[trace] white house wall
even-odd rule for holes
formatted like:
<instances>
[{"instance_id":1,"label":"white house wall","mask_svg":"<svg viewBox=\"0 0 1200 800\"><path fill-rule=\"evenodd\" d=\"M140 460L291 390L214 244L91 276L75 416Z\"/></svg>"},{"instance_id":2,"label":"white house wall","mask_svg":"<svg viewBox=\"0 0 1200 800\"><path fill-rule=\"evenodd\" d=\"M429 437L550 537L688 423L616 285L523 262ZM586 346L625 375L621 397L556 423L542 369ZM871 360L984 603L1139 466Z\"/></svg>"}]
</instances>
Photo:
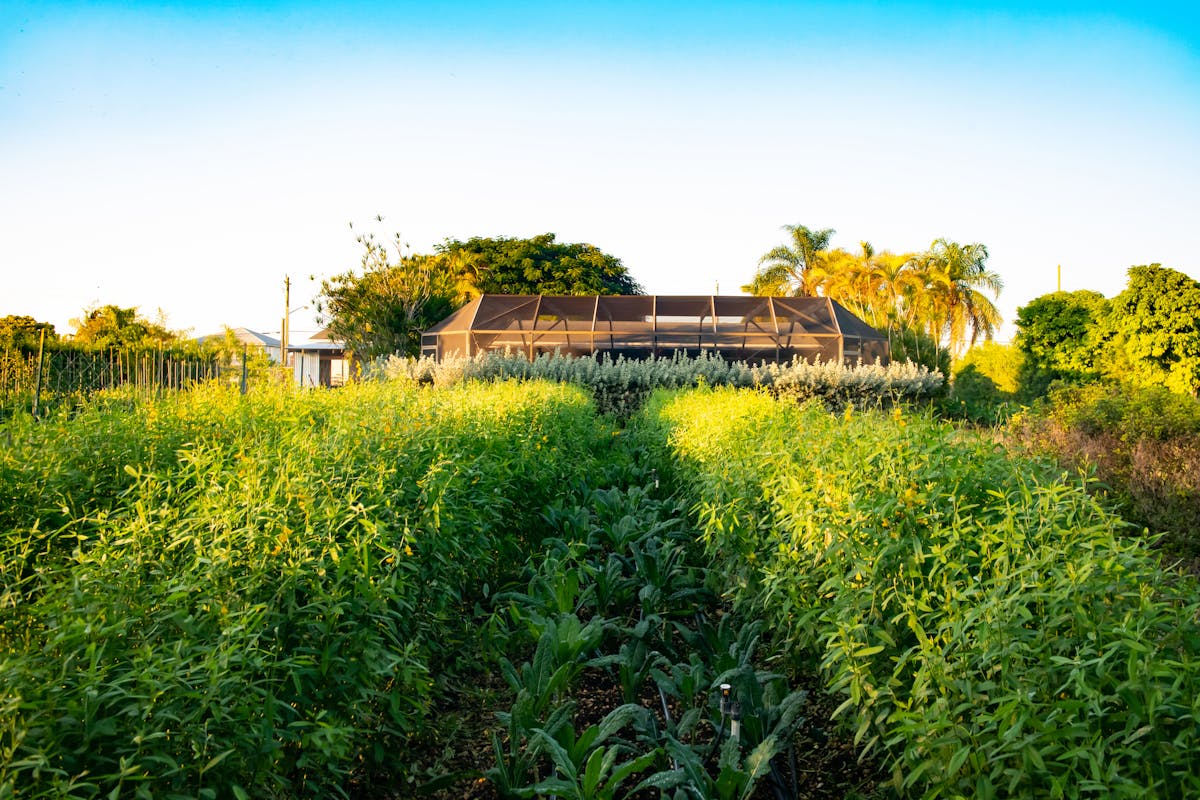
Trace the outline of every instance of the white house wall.
<instances>
[{"instance_id":1,"label":"white house wall","mask_svg":"<svg viewBox=\"0 0 1200 800\"><path fill-rule=\"evenodd\" d=\"M320 353L291 352L293 363L293 374L295 383L301 386L310 387L319 385L320 375Z\"/></svg>"}]
</instances>

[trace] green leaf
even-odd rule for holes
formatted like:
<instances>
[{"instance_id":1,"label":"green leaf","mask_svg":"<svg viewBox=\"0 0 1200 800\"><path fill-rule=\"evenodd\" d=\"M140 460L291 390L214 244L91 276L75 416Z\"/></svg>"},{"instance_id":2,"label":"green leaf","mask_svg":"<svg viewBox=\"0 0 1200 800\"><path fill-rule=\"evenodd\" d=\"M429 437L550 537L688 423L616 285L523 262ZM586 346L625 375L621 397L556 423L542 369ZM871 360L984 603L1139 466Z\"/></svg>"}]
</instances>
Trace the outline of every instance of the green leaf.
<instances>
[{"instance_id":1,"label":"green leaf","mask_svg":"<svg viewBox=\"0 0 1200 800\"><path fill-rule=\"evenodd\" d=\"M201 768L200 773L202 775L221 762L237 750L232 748L227 750L226 750L211 759Z\"/></svg>"},{"instance_id":2,"label":"green leaf","mask_svg":"<svg viewBox=\"0 0 1200 800\"><path fill-rule=\"evenodd\" d=\"M949 763L947 770L947 775L951 777L955 776L959 771L969 756L971 751L969 747L963 747L956 751Z\"/></svg>"}]
</instances>

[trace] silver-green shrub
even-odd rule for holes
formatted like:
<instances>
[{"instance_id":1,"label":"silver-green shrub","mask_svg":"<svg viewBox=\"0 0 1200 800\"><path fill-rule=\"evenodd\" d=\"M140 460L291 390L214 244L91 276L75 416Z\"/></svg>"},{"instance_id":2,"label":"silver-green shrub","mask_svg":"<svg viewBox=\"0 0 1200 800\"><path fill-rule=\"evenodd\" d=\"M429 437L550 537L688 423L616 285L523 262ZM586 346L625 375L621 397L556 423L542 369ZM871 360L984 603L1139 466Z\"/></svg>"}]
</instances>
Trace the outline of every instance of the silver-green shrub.
<instances>
[{"instance_id":1,"label":"silver-green shrub","mask_svg":"<svg viewBox=\"0 0 1200 800\"><path fill-rule=\"evenodd\" d=\"M488 352L474 356L443 359L391 357L375 362L367 372L369 377L446 386L468 380L542 379L580 385L592 390L600 411L627 414L639 407L651 391L658 388L685 388L701 385L763 388L777 395L801 401L817 398L836 411L849 406L861 409L891 406L898 402L925 399L941 391L944 379L940 373L907 361L888 364L862 363L848 366L838 361L812 363L798 359L782 364L751 365L745 362L728 361L717 355L659 357L641 360L599 354L580 357L544 354L531 361L520 354Z\"/></svg>"}]
</instances>

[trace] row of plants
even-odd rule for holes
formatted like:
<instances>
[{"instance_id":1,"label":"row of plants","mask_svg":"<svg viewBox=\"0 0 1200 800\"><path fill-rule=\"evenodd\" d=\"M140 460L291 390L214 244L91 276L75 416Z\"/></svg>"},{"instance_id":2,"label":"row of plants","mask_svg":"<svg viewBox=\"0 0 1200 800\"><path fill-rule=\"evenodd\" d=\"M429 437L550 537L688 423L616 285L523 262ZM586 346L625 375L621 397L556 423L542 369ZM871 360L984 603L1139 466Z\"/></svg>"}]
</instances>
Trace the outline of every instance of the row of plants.
<instances>
[{"instance_id":1,"label":"row of plants","mask_svg":"<svg viewBox=\"0 0 1200 800\"><path fill-rule=\"evenodd\" d=\"M487 352L473 356L444 359L390 357L373 365L370 373L401 381L438 385L452 385L471 380L536 379L575 384L590 389L601 412L628 416L639 408L653 390L694 387L699 385L765 388L780 396L799 401L816 398L835 410L848 406L870 408L931 398L942 390L943 374L909 362L846 365L839 361L812 363L798 359L786 364L769 363L758 365L728 361L716 355L658 357L643 360L612 357L608 354L577 356L543 354L531 361L521 354Z\"/></svg>"},{"instance_id":2,"label":"row of plants","mask_svg":"<svg viewBox=\"0 0 1200 800\"><path fill-rule=\"evenodd\" d=\"M784 676L761 668L773 654L762 645L761 625L728 612L712 588L714 576L706 569L684 506L658 495L656 472L642 459L621 458L618 451L600 488L578 494L574 503L557 502L546 511L547 527L557 534L529 561L529 577L523 588L497 597L508 609L507 650L529 653L523 662L501 658L499 666L514 700L499 716L500 729L492 737L495 762L486 774L501 797L605 798L651 796L721 800L750 797L762 783L773 798L796 798L798 790L792 736L805 708L806 692L792 688Z\"/></svg>"},{"instance_id":3,"label":"row of plants","mask_svg":"<svg viewBox=\"0 0 1200 800\"><path fill-rule=\"evenodd\" d=\"M722 575L737 612L764 623L789 642L796 668L819 667L829 688L845 696L839 714L856 729L856 740L887 755L897 789L912 796L1033 797L1182 797L1200 794L1194 754L1200 750L1200 613L1195 582L1164 572L1140 544L1121 536L1124 524L1089 495L1080 481L1032 459L1015 459L991 442L903 412L832 415L822 408L779 403L762 394L717 389L655 396L645 411L681 492L694 498L711 569Z\"/></svg>"},{"instance_id":4,"label":"row of plants","mask_svg":"<svg viewBox=\"0 0 1200 800\"><path fill-rule=\"evenodd\" d=\"M454 383L429 392L408 381L387 381L326 393L197 389L151 402L120 391L40 422L18 415L0 430L0 792L27 796L289 796L384 789L410 794L430 776L418 760L393 757L430 748L448 692L496 668L513 698L501 717L489 777L504 796L611 797L659 793L674 797L796 796L796 773L788 748L804 707L797 677L818 669L846 700L839 713L864 745L888 754L899 790L917 796L1183 796L1200 791L1188 759L1198 746L1200 617L1193 583L1163 574L1074 480L922 417L776 402L767 391L720 389L658 396L622 430L597 417L585 391L546 383Z\"/></svg>"},{"instance_id":5,"label":"row of plants","mask_svg":"<svg viewBox=\"0 0 1200 800\"><path fill-rule=\"evenodd\" d=\"M14 417L0 433L0 795L27 797L339 796L377 780L405 786L410 765L393 754L422 748L434 707L445 688L482 663L477 618L490 586L509 583L530 552L541 547L541 510L562 491L593 471L610 435L578 388L537 383L455 387L431 394L393 383L357 385L337 393L301 393L278 389L246 395L214 385L147 403L125 393L104 394L74 414L34 422Z\"/></svg>"}]
</instances>

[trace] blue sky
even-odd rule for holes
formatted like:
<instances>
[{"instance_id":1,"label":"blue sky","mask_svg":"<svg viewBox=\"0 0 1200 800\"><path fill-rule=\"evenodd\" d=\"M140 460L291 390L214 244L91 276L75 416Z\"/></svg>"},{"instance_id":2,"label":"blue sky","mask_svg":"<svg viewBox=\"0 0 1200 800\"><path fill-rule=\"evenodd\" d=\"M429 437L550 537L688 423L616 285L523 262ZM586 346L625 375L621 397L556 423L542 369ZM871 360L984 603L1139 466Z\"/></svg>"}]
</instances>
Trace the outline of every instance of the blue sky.
<instances>
[{"instance_id":1,"label":"blue sky","mask_svg":"<svg viewBox=\"0 0 1200 800\"><path fill-rule=\"evenodd\" d=\"M620 257L649 292L734 293L749 279L761 254L784 240L784 223L835 228L837 246L917 251L938 237L986 244L1006 286L998 305L1010 321L1019 305L1055 288L1056 265L1063 267L1063 288L1119 293L1130 265L1157 261L1200 278L1200 15L1182 6L1148 3L397 3L7 3L0 0L0 314L29 314L69 332L68 320L93 303L135 305L150 317L161 307L171 326L207 334L225 324L278 331L284 275L293 277L293 307L309 302L320 278L357 266L359 251L348 223L400 234L419 252L448 237L557 234L562 241L588 241ZM316 327L307 309L293 317L293 331Z\"/></svg>"}]
</instances>

